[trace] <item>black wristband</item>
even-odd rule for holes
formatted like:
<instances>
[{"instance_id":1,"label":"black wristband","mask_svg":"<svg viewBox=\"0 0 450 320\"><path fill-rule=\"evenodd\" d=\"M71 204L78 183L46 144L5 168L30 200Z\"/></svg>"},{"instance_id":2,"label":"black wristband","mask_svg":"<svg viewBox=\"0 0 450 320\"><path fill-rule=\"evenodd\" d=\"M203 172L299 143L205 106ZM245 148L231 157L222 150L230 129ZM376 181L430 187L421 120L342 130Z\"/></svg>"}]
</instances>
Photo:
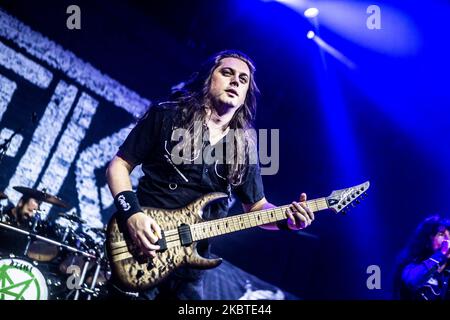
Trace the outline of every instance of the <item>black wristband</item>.
<instances>
[{"instance_id":1,"label":"black wristband","mask_svg":"<svg viewBox=\"0 0 450 320\"><path fill-rule=\"evenodd\" d=\"M279 230L290 230L288 231L292 230L288 227L288 220L286 219L282 220L280 220L276 222L276 224Z\"/></svg>"},{"instance_id":2,"label":"black wristband","mask_svg":"<svg viewBox=\"0 0 450 320\"><path fill-rule=\"evenodd\" d=\"M133 191L125 191L118 193L114 199L114 202L117 209L118 209L118 213L120 217L126 220L127 219L132 215L135 213L142 211L141 206L140 208L139 202L136 195Z\"/></svg>"}]
</instances>

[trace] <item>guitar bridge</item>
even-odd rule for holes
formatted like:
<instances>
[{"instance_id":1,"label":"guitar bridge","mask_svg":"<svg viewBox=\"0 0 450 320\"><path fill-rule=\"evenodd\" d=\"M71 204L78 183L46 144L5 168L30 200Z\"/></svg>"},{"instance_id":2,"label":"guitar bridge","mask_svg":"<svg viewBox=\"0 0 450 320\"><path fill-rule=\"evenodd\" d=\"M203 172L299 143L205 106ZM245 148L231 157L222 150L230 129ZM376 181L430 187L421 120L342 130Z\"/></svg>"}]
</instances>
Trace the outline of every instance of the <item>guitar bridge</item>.
<instances>
[{"instance_id":1,"label":"guitar bridge","mask_svg":"<svg viewBox=\"0 0 450 320\"><path fill-rule=\"evenodd\" d=\"M182 225L178 226L178 231L180 239L181 245L184 246L188 246L192 244L193 243L192 236L190 228L190 226L186 224L180 224Z\"/></svg>"}]
</instances>

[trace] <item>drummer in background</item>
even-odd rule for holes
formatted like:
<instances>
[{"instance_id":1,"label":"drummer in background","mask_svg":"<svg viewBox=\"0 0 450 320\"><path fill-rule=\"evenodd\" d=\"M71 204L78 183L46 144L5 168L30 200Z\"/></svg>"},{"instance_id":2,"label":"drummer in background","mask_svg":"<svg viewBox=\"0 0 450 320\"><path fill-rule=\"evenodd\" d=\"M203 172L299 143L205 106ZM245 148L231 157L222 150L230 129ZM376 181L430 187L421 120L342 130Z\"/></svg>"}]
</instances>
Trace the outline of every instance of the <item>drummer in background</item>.
<instances>
[{"instance_id":1,"label":"drummer in background","mask_svg":"<svg viewBox=\"0 0 450 320\"><path fill-rule=\"evenodd\" d=\"M29 229L31 226L31 220L36 215L36 211L40 204L37 200L29 196L23 195L16 206L11 205L4 210L1 221L10 225L23 229ZM3 255L12 253L16 255L22 253L27 241L27 238L18 234L4 229L0 229L0 255Z\"/></svg>"},{"instance_id":2,"label":"drummer in background","mask_svg":"<svg viewBox=\"0 0 450 320\"><path fill-rule=\"evenodd\" d=\"M41 202L29 196L23 195L15 207L10 208L5 211L4 214L6 217L6 222L13 225L20 227L29 227L29 221L36 215L36 211L39 207Z\"/></svg>"}]
</instances>

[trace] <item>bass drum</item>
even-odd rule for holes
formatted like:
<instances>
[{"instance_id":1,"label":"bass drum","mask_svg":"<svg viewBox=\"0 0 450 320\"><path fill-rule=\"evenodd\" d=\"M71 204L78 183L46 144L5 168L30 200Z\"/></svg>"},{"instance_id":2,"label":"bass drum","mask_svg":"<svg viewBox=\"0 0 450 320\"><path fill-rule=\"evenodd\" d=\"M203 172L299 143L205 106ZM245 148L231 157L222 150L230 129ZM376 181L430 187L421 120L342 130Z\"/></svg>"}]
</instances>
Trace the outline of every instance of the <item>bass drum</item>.
<instances>
[{"instance_id":1,"label":"bass drum","mask_svg":"<svg viewBox=\"0 0 450 320\"><path fill-rule=\"evenodd\" d=\"M46 300L61 299L64 291L65 285L58 276L51 273L47 265L41 265L34 261L25 257L9 257L11 258L0 257L0 300Z\"/></svg>"}]
</instances>

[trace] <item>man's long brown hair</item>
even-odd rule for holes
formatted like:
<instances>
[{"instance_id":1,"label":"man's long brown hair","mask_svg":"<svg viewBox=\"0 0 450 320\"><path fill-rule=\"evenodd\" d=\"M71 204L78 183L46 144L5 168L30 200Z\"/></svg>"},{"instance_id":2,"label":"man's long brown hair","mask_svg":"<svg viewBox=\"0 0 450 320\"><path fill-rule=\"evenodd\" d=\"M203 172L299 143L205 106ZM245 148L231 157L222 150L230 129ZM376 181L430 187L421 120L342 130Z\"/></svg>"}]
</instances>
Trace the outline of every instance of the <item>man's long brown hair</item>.
<instances>
[{"instance_id":1,"label":"man's long brown hair","mask_svg":"<svg viewBox=\"0 0 450 320\"><path fill-rule=\"evenodd\" d=\"M198 130L194 130L194 123L204 123L207 115L206 104L210 105L210 100L209 93L212 75L215 69L219 67L221 61L225 58L236 58L245 62L248 66L250 71L249 80L249 86L244 104L237 110L228 125L234 131L233 140L233 152L231 155L227 154L227 179L229 183L235 186L241 184L250 159L250 153L256 152L256 137L252 134L253 124L255 118L257 103L257 97L259 91L255 82L255 65L248 56L241 52L233 50L228 50L217 53L203 63L199 71L193 74L189 80L185 82L181 88L173 92L172 99L176 101L179 109L178 116L175 123L177 127L187 129L190 133L192 138L191 147L199 140L199 134ZM194 158L194 150L190 156Z\"/></svg>"}]
</instances>

